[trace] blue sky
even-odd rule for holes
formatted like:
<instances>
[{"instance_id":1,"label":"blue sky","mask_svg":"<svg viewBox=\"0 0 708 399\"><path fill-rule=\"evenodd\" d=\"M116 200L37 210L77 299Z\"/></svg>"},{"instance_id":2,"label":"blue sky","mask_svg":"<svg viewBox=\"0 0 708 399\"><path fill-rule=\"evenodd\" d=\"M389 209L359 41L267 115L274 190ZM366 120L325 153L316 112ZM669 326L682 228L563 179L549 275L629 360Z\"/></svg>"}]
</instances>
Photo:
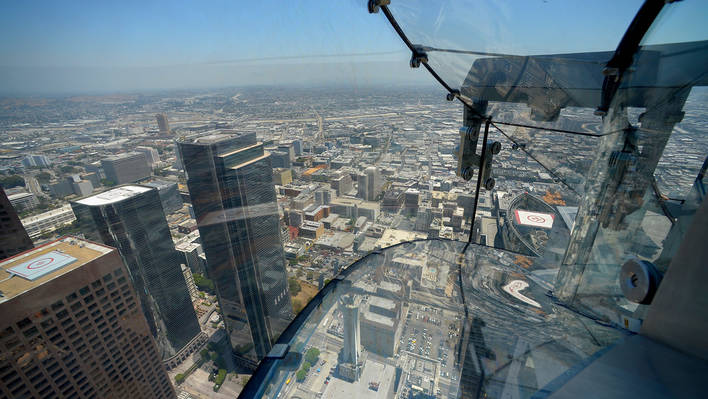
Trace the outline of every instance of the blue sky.
<instances>
[{"instance_id":1,"label":"blue sky","mask_svg":"<svg viewBox=\"0 0 708 399\"><path fill-rule=\"evenodd\" d=\"M345 84L349 85L430 83L430 78L420 70L407 69L408 52L382 15L368 15L365 0L300 1L296 0L232 1L213 0L197 1L7 1L0 5L0 92L12 92L129 90L251 84ZM442 46L523 53L613 50L641 2L636 0L597 2L580 2L552 0L495 1L393 0L392 8L404 27L408 27L413 40ZM685 22L665 31L663 37L686 40L705 39L706 2L688 0L678 19Z\"/></svg>"},{"instance_id":2,"label":"blue sky","mask_svg":"<svg viewBox=\"0 0 708 399\"><path fill-rule=\"evenodd\" d=\"M26 2L6 2L0 17L2 37L14 39L2 41L3 65L26 66L152 66L220 61L225 59L343 53L380 52L400 49L399 41L382 20L368 14L363 3L351 0L325 1L169 1L52 1L40 2L31 0Z\"/></svg>"}]
</instances>

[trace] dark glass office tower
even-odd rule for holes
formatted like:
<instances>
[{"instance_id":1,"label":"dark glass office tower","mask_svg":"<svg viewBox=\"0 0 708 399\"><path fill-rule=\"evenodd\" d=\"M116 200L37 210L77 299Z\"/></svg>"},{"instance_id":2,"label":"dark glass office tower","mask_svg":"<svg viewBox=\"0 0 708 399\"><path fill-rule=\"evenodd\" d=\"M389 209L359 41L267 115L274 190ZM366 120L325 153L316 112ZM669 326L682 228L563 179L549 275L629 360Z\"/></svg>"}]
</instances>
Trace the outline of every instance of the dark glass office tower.
<instances>
[{"instance_id":1,"label":"dark glass office tower","mask_svg":"<svg viewBox=\"0 0 708 399\"><path fill-rule=\"evenodd\" d=\"M90 239L117 248L130 273L136 291L140 297L144 313L163 359L173 356L192 340L201 331L180 266L180 257L173 244L157 189L144 186L126 185L78 200L71 203L82 232Z\"/></svg>"},{"instance_id":2,"label":"dark glass office tower","mask_svg":"<svg viewBox=\"0 0 708 399\"><path fill-rule=\"evenodd\" d=\"M0 260L1 260L27 250L33 248L33 244L22 224L14 208L10 202L3 188L0 186Z\"/></svg>"},{"instance_id":3,"label":"dark glass office tower","mask_svg":"<svg viewBox=\"0 0 708 399\"><path fill-rule=\"evenodd\" d=\"M254 133L237 133L233 131L221 131L213 134L178 141L191 198L207 260L207 274L214 281L235 357L245 365L252 365L268 353L272 344L292 319L292 311L279 227L279 221L270 156L257 141Z\"/></svg>"}]
</instances>

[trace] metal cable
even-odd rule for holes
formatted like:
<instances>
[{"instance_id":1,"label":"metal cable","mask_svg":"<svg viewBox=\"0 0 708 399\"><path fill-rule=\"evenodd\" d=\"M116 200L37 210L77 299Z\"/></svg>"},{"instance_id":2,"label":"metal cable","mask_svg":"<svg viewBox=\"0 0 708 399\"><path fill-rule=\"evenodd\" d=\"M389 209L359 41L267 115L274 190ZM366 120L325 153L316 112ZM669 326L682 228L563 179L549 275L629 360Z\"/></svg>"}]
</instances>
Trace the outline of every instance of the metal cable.
<instances>
[{"instance_id":1,"label":"metal cable","mask_svg":"<svg viewBox=\"0 0 708 399\"><path fill-rule=\"evenodd\" d=\"M623 131L624 130L618 130L614 131L604 134L599 134L587 132L583 132L561 129L529 125L517 123L499 121L495 120L495 124L511 126L525 128L533 129L544 130L555 132L562 133L585 136L596 137L602 137L611 134Z\"/></svg>"},{"instance_id":2,"label":"metal cable","mask_svg":"<svg viewBox=\"0 0 708 399\"><path fill-rule=\"evenodd\" d=\"M576 195L580 196L581 194L572 187L553 171L547 167L528 151L524 148L510 136L497 126L494 121L490 124L495 127L498 131L513 143L517 145L519 149L523 151L525 154L531 158L556 179L569 189L575 193Z\"/></svg>"}]
</instances>

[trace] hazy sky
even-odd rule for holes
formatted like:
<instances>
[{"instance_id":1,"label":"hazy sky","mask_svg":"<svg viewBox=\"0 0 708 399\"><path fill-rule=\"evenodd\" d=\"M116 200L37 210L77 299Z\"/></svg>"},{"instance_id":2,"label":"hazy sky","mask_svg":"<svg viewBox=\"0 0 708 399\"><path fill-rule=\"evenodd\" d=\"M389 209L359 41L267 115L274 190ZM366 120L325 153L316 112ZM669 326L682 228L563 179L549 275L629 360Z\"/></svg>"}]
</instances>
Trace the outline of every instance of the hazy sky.
<instances>
[{"instance_id":1,"label":"hazy sky","mask_svg":"<svg viewBox=\"0 0 708 399\"><path fill-rule=\"evenodd\" d=\"M422 70L412 70L407 66L410 55L382 14L369 15L364 0L163 1L36 1L3 1L0 13L0 93L77 92L227 86L252 84L293 85L313 85L432 84L432 79ZM597 2L558 0L491 1L393 0L392 8L414 41L439 46L520 53L613 50L641 2L636 0ZM705 33L706 1L686 0L688 12L681 13L682 27L665 37L694 40ZM702 31L691 31L693 25Z\"/></svg>"}]
</instances>

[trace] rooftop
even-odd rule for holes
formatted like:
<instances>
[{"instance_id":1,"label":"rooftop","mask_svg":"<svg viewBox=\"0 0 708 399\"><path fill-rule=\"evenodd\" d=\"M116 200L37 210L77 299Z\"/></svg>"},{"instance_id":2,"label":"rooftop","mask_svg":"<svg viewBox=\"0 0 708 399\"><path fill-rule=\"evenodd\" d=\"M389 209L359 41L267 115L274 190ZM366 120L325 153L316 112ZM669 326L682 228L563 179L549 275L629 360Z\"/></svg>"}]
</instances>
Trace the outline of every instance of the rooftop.
<instances>
[{"instance_id":1,"label":"rooftop","mask_svg":"<svg viewBox=\"0 0 708 399\"><path fill-rule=\"evenodd\" d=\"M28 192L19 192L21 193L17 193L9 195L8 194L8 199L11 200L19 199L21 198L33 196L33 194Z\"/></svg>"},{"instance_id":2,"label":"rooftop","mask_svg":"<svg viewBox=\"0 0 708 399\"><path fill-rule=\"evenodd\" d=\"M127 185L108 190L98 194L89 196L75 202L77 203L89 206L97 206L115 203L148 191L153 190L153 188L134 185Z\"/></svg>"},{"instance_id":3,"label":"rooftop","mask_svg":"<svg viewBox=\"0 0 708 399\"><path fill-rule=\"evenodd\" d=\"M113 161L131 157L136 156L144 156L144 154L136 152L125 152L127 153L123 153L110 156L103 159L103 161Z\"/></svg>"},{"instance_id":4,"label":"rooftop","mask_svg":"<svg viewBox=\"0 0 708 399\"><path fill-rule=\"evenodd\" d=\"M75 237L65 237L9 258L0 262L0 293L1 291L0 303L6 301L62 275L114 250L113 248L105 246ZM21 276L23 269L37 276L32 280ZM50 271L43 273L38 270L44 268ZM14 268L14 273L7 272L9 268Z\"/></svg>"},{"instance_id":5,"label":"rooftop","mask_svg":"<svg viewBox=\"0 0 708 399\"><path fill-rule=\"evenodd\" d=\"M350 382L337 378L332 378L330 383L324 390L322 397L326 399L347 397L356 398L386 398L395 379L395 367L381 363L372 359L367 359L362 371L362 375L358 381ZM378 391L369 390L369 382L379 382L380 384Z\"/></svg>"},{"instance_id":6,"label":"rooftop","mask_svg":"<svg viewBox=\"0 0 708 399\"><path fill-rule=\"evenodd\" d=\"M393 229L389 229L391 228L385 230L381 238L378 240L376 245L381 248L385 248L402 242L408 241L412 241L427 238L427 234L416 232L403 230Z\"/></svg>"},{"instance_id":7,"label":"rooftop","mask_svg":"<svg viewBox=\"0 0 708 399\"><path fill-rule=\"evenodd\" d=\"M232 137L232 136L226 134L216 133L202 136L195 138L193 142L196 144L211 144L226 140Z\"/></svg>"},{"instance_id":8,"label":"rooftop","mask_svg":"<svg viewBox=\"0 0 708 399\"><path fill-rule=\"evenodd\" d=\"M70 212L73 213L71 206L67 204L59 208L53 209L46 212L24 218L21 221L23 225L24 225L55 217L59 215L66 214Z\"/></svg>"},{"instance_id":9,"label":"rooftop","mask_svg":"<svg viewBox=\"0 0 708 399\"><path fill-rule=\"evenodd\" d=\"M373 305L381 308L390 310L394 310L396 306L395 302L391 300L386 298L373 296L369 300L370 305Z\"/></svg>"},{"instance_id":10,"label":"rooftop","mask_svg":"<svg viewBox=\"0 0 708 399\"><path fill-rule=\"evenodd\" d=\"M393 328L396 322L390 317L384 316L380 314L372 312L367 305L365 310L362 311L363 318L369 321L385 326Z\"/></svg>"},{"instance_id":11,"label":"rooftop","mask_svg":"<svg viewBox=\"0 0 708 399\"><path fill-rule=\"evenodd\" d=\"M302 229L318 229L322 224L323 223L312 221L303 221L302 225L301 226Z\"/></svg>"}]
</instances>

